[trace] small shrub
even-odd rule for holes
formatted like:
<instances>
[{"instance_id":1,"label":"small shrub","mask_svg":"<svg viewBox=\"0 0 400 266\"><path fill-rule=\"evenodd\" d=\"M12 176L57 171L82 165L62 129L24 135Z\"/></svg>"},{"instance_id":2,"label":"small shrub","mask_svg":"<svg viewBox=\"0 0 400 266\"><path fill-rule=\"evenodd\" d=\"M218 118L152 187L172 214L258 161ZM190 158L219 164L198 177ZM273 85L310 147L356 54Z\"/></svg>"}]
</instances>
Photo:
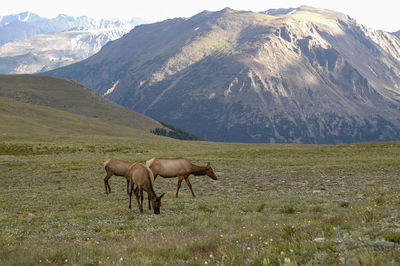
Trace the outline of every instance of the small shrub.
<instances>
[{"instance_id":1,"label":"small shrub","mask_svg":"<svg viewBox=\"0 0 400 266\"><path fill-rule=\"evenodd\" d=\"M211 213L215 211L209 207L209 206L204 203L201 203L198 208L200 210L204 212L208 212Z\"/></svg>"},{"instance_id":2,"label":"small shrub","mask_svg":"<svg viewBox=\"0 0 400 266\"><path fill-rule=\"evenodd\" d=\"M289 239L287 240L293 239L296 234L296 228L292 225L287 225L282 228L283 238L285 239Z\"/></svg>"},{"instance_id":3,"label":"small shrub","mask_svg":"<svg viewBox=\"0 0 400 266\"><path fill-rule=\"evenodd\" d=\"M281 212L285 214L294 214L296 211L295 207L288 205L290 206L286 206L282 207Z\"/></svg>"},{"instance_id":4,"label":"small shrub","mask_svg":"<svg viewBox=\"0 0 400 266\"><path fill-rule=\"evenodd\" d=\"M320 205L316 205L311 207L311 211L317 213L322 212L322 207Z\"/></svg>"},{"instance_id":5,"label":"small shrub","mask_svg":"<svg viewBox=\"0 0 400 266\"><path fill-rule=\"evenodd\" d=\"M265 207L265 203L263 203L259 205L256 210L258 212L262 212L263 211Z\"/></svg>"},{"instance_id":6,"label":"small shrub","mask_svg":"<svg viewBox=\"0 0 400 266\"><path fill-rule=\"evenodd\" d=\"M376 217L375 212L374 210L370 209L366 209L361 215L362 217L365 222L370 222L374 221Z\"/></svg>"},{"instance_id":7,"label":"small shrub","mask_svg":"<svg viewBox=\"0 0 400 266\"><path fill-rule=\"evenodd\" d=\"M382 205L384 203L384 199L383 195L379 195L376 199L375 197L375 200L374 200L377 205Z\"/></svg>"},{"instance_id":8,"label":"small shrub","mask_svg":"<svg viewBox=\"0 0 400 266\"><path fill-rule=\"evenodd\" d=\"M346 208L350 206L350 203L348 201L344 200L345 201L341 201L339 205L340 205L340 207Z\"/></svg>"},{"instance_id":9,"label":"small shrub","mask_svg":"<svg viewBox=\"0 0 400 266\"><path fill-rule=\"evenodd\" d=\"M396 244L399 244L400 242L400 233L385 233L387 234L383 234L383 238L387 241L392 242Z\"/></svg>"}]
</instances>

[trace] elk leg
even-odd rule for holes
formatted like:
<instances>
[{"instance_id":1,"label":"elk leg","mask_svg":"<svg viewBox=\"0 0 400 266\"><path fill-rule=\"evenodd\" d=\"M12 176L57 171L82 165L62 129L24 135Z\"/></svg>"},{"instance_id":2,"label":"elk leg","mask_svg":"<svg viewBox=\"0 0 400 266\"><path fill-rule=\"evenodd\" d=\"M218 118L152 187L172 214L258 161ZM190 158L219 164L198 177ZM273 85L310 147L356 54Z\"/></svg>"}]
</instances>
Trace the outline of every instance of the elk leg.
<instances>
[{"instance_id":1,"label":"elk leg","mask_svg":"<svg viewBox=\"0 0 400 266\"><path fill-rule=\"evenodd\" d=\"M192 189L192 186L190 182L188 177L186 177L185 180L188 186L191 191L193 197L195 197L195 195Z\"/></svg>"},{"instance_id":2,"label":"elk leg","mask_svg":"<svg viewBox=\"0 0 400 266\"><path fill-rule=\"evenodd\" d=\"M131 205L132 197L133 187L132 187L129 192L129 209L131 209Z\"/></svg>"},{"instance_id":3,"label":"elk leg","mask_svg":"<svg viewBox=\"0 0 400 266\"><path fill-rule=\"evenodd\" d=\"M138 187L135 189L135 193L138 205L139 211L140 209L140 204L139 195L139 191Z\"/></svg>"},{"instance_id":4,"label":"elk leg","mask_svg":"<svg viewBox=\"0 0 400 266\"><path fill-rule=\"evenodd\" d=\"M105 188L106 194L110 193L111 191L110 185L109 185L108 181L111 176L112 175L107 174L105 178L104 179Z\"/></svg>"},{"instance_id":5,"label":"elk leg","mask_svg":"<svg viewBox=\"0 0 400 266\"><path fill-rule=\"evenodd\" d=\"M150 196L149 194L148 197L148 204L149 210L151 210L151 206L150 201L151 201Z\"/></svg>"},{"instance_id":6,"label":"elk leg","mask_svg":"<svg viewBox=\"0 0 400 266\"><path fill-rule=\"evenodd\" d=\"M140 212L143 213L143 189L140 189L140 201L141 199L140 204Z\"/></svg>"},{"instance_id":7,"label":"elk leg","mask_svg":"<svg viewBox=\"0 0 400 266\"><path fill-rule=\"evenodd\" d=\"M134 191L136 196L136 192L137 188L134 189L135 184L133 182L131 187L129 182L129 193L128 193L130 198L129 207L130 210L131 208L131 202L132 194Z\"/></svg>"},{"instance_id":8,"label":"elk leg","mask_svg":"<svg viewBox=\"0 0 400 266\"><path fill-rule=\"evenodd\" d=\"M179 189L180 189L183 178L184 177L179 176L178 179L177 190L176 194L176 198L178 198Z\"/></svg>"}]
</instances>

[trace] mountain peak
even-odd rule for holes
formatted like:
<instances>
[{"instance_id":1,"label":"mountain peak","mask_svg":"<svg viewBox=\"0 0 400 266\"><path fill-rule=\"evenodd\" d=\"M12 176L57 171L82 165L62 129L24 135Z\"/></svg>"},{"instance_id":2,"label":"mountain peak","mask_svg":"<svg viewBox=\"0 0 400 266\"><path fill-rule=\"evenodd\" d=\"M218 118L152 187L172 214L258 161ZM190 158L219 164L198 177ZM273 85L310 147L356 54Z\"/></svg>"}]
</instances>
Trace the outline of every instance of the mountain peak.
<instances>
[{"instance_id":1,"label":"mountain peak","mask_svg":"<svg viewBox=\"0 0 400 266\"><path fill-rule=\"evenodd\" d=\"M42 18L38 15L29 11L25 11L27 12L23 12L16 14L8 15L4 16L0 16L0 27L7 25L14 22L25 22L27 23L36 21L41 19Z\"/></svg>"},{"instance_id":2,"label":"mountain peak","mask_svg":"<svg viewBox=\"0 0 400 266\"><path fill-rule=\"evenodd\" d=\"M277 9L270 9L264 12L261 12L261 13L273 16L285 15L289 15L294 13L295 11L296 13L297 8L281 8Z\"/></svg>"}]
</instances>

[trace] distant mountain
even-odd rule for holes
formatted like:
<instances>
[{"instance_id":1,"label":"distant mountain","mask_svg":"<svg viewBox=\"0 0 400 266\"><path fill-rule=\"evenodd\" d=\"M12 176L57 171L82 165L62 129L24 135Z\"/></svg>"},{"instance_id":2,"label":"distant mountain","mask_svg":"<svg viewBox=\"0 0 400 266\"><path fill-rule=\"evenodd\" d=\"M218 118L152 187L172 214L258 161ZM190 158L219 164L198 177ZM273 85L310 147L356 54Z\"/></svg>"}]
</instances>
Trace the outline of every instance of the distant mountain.
<instances>
[{"instance_id":1,"label":"distant mountain","mask_svg":"<svg viewBox=\"0 0 400 266\"><path fill-rule=\"evenodd\" d=\"M101 29L97 28L75 28L67 31L45 34L35 35L25 39L7 43L0 46L0 74L18 73L16 74L42 72L67 65L87 58L100 50L105 44L122 36L131 30L131 25L119 26L121 27L105 28Z\"/></svg>"},{"instance_id":2,"label":"distant mountain","mask_svg":"<svg viewBox=\"0 0 400 266\"><path fill-rule=\"evenodd\" d=\"M146 23L145 21L139 18L134 18L130 21L112 20L107 20L103 19L97 20L85 16L77 17L73 17L65 14L61 14L54 18L49 19L47 18L43 18L31 12L25 12L19 14L0 17L0 45L9 42L11 42L23 39L39 34L45 34L66 31L74 28L97 29L103 29L112 28L130 25L130 29L135 25Z\"/></svg>"},{"instance_id":3,"label":"distant mountain","mask_svg":"<svg viewBox=\"0 0 400 266\"><path fill-rule=\"evenodd\" d=\"M24 13L10 15L4 16L0 16L0 27L7 26L5 25L11 24L17 22L21 22L30 23L41 20L42 18L39 16L31 12L22 12Z\"/></svg>"},{"instance_id":4,"label":"distant mountain","mask_svg":"<svg viewBox=\"0 0 400 266\"><path fill-rule=\"evenodd\" d=\"M16 15L5 16L0 18L0 74L17 73L32 73L45 71L70 64L87 58L100 50L100 48L108 42L119 38L128 32L136 25L145 21L138 19L132 19L131 21L111 20L96 20L86 17L79 17L75 18L67 15L60 15L56 18L52 19L46 19L29 12Z\"/></svg>"},{"instance_id":5,"label":"distant mountain","mask_svg":"<svg viewBox=\"0 0 400 266\"><path fill-rule=\"evenodd\" d=\"M77 63L47 73L76 80L95 90L111 100L164 122L191 132L206 140L242 142L315 143L343 143L348 142L400 140L400 40L396 35L367 28L344 14L332 11L303 6L295 9L266 11L262 13L236 11L228 8L217 12L203 12L188 19L178 18L152 24L138 26L121 38L105 45L96 55Z\"/></svg>"}]
</instances>

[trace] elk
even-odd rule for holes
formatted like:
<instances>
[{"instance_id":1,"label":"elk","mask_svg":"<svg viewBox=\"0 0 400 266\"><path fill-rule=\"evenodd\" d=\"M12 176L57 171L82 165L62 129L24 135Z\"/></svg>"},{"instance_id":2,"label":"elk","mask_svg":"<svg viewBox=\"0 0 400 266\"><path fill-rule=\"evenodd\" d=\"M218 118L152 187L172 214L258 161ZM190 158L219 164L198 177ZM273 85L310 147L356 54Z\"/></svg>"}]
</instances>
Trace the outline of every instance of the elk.
<instances>
[{"instance_id":1,"label":"elk","mask_svg":"<svg viewBox=\"0 0 400 266\"><path fill-rule=\"evenodd\" d=\"M178 198L179 189L180 189L182 181L185 180L188 186L191 191L193 197L195 197L191 184L188 176L192 174L196 176L207 175L214 180L218 180L209 162L206 166L198 166L193 164L185 158L153 158L145 162L146 166L150 168L154 175L154 181L158 175L167 178L178 177L178 181L176 194L176 198Z\"/></svg>"},{"instance_id":2,"label":"elk","mask_svg":"<svg viewBox=\"0 0 400 266\"><path fill-rule=\"evenodd\" d=\"M105 187L106 193L107 194L111 192L111 189L109 184L108 181L112 175L121 176L126 178L127 184L127 194L129 194L129 183L128 176L129 170L132 164L133 163L117 159L109 159L103 163L104 166L107 174L104 180Z\"/></svg>"},{"instance_id":3,"label":"elk","mask_svg":"<svg viewBox=\"0 0 400 266\"><path fill-rule=\"evenodd\" d=\"M132 192L135 191L136 198L137 200L140 213L143 213L143 190L147 191L149 201L151 201L153 209L155 214L160 214L161 200L165 193L161 194L158 198L153 188L154 182L154 176L151 170L146 166L140 163L135 163L131 165L128 173L129 185L129 195L130 199L129 204L129 209L131 209ZM136 183L136 189L133 188ZM138 199L140 194L140 200Z\"/></svg>"}]
</instances>

